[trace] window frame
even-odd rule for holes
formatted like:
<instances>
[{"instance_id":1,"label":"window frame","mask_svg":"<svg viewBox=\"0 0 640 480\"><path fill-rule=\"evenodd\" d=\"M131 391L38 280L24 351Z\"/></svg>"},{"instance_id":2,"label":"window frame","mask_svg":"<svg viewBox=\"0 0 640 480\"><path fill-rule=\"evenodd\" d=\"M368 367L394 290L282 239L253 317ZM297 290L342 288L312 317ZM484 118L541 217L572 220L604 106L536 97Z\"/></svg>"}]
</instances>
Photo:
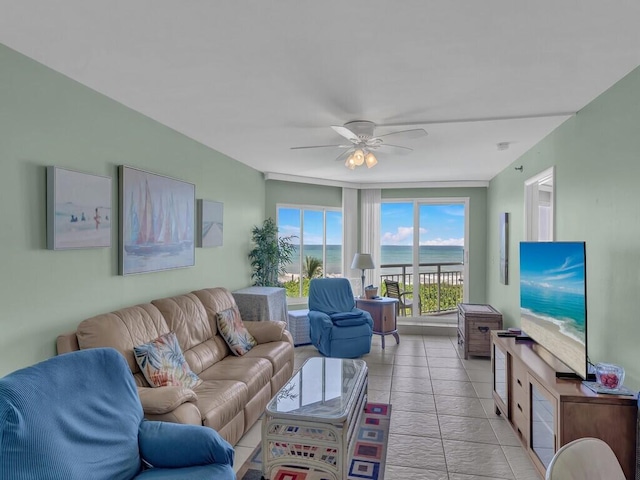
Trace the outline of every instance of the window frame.
<instances>
[{"instance_id":1,"label":"window frame","mask_svg":"<svg viewBox=\"0 0 640 480\"><path fill-rule=\"evenodd\" d=\"M326 278L327 252L327 212L336 212L340 214L341 218L340 245L341 255L340 270L338 274L331 274L333 275L344 276L344 225L343 221L344 217L344 212L342 207L332 207L320 205L297 204L287 203L276 203L276 224L280 233L280 209L299 210L300 235L298 235L299 247L298 270L300 273L300 280L302 280L302 276L304 257L304 221L305 211L322 212L322 218L322 278ZM303 282L299 281L299 297L287 297L289 303L295 303L300 300L305 300L308 298L302 295Z\"/></svg>"}]
</instances>

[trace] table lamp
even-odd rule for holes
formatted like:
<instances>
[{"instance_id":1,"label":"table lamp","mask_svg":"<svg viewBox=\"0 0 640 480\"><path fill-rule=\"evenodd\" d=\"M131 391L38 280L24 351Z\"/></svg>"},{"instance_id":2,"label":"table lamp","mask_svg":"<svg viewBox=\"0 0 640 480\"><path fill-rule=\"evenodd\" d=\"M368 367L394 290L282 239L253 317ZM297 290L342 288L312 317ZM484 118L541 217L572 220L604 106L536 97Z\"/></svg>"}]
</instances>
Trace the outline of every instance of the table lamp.
<instances>
[{"instance_id":1,"label":"table lamp","mask_svg":"<svg viewBox=\"0 0 640 480\"><path fill-rule=\"evenodd\" d=\"M351 266L352 269L362 269L362 274L361 278L362 284L361 298L365 298L365 269L374 269L375 267L372 259L371 254L363 253L355 253Z\"/></svg>"}]
</instances>

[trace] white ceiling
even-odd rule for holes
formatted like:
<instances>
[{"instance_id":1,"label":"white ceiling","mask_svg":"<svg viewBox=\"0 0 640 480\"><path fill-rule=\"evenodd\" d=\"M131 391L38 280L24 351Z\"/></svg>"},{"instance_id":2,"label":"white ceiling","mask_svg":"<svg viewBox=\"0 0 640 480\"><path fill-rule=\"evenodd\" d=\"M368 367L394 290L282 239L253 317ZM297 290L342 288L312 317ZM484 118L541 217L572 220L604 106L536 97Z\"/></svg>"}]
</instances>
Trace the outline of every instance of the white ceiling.
<instances>
[{"instance_id":1,"label":"white ceiling","mask_svg":"<svg viewBox=\"0 0 640 480\"><path fill-rule=\"evenodd\" d=\"M332 181L361 183L400 182L487 181L568 118L640 64L640 3L635 0L539 0L524 2L509 0L320 0L242 0L102 0L0 0L0 42L147 116L260 171ZM409 156L380 155L377 167L351 171L335 160L341 149L289 150L293 146L343 143L330 126L354 120L369 120L378 124L377 134L424 126L429 136L400 143L415 148ZM511 142L508 151L497 151L498 142Z\"/></svg>"}]
</instances>

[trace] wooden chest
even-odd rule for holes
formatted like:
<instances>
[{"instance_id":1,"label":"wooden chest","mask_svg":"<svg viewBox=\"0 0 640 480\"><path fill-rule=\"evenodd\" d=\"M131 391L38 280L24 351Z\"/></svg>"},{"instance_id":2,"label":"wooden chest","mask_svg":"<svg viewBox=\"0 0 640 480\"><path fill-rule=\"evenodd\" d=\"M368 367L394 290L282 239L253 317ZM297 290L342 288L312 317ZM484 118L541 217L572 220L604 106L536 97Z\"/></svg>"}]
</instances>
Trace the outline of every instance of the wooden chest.
<instances>
[{"instance_id":1,"label":"wooden chest","mask_svg":"<svg viewBox=\"0 0 640 480\"><path fill-rule=\"evenodd\" d=\"M491 357L491 330L502 330L502 314L489 305L481 304L458 304L458 342L464 349L464 358L467 359L469 355Z\"/></svg>"}]
</instances>

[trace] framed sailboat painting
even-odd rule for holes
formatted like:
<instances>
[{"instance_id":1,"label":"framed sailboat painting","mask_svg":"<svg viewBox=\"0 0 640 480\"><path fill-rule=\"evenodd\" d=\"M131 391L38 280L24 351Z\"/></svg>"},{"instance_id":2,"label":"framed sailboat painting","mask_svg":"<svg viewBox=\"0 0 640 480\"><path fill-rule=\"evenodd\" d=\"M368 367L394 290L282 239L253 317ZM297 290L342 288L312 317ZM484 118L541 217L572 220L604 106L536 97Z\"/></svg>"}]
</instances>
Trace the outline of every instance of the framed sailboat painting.
<instances>
[{"instance_id":1,"label":"framed sailboat painting","mask_svg":"<svg viewBox=\"0 0 640 480\"><path fill-rule=\"evenodd\" d=\"M120 274L125 275L145 273L194 266L195 262L194 222L195 216L195 185L190 183L165 176L144 171L123 165L119 167L120 221Z\"/></svg>"}]
</instances>

